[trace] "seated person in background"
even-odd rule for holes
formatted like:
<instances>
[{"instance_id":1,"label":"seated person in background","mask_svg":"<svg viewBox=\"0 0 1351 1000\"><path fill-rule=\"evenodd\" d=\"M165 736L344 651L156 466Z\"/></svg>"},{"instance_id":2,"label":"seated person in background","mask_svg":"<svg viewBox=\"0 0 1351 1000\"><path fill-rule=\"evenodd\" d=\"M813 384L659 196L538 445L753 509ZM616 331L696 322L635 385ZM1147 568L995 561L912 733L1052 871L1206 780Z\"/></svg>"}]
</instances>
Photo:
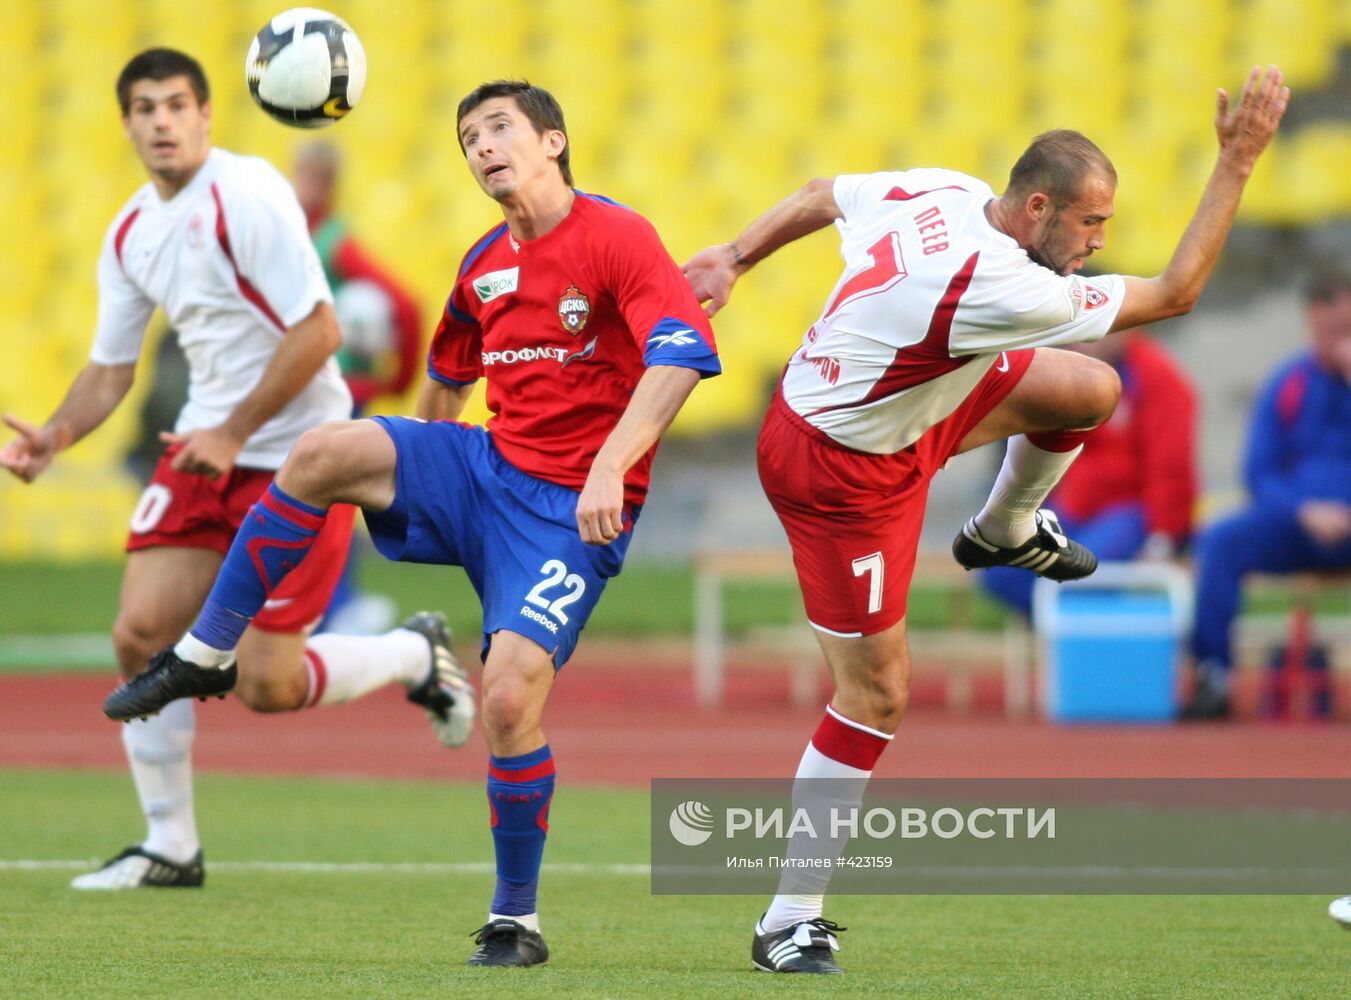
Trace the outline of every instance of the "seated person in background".
<instances>
[{"instance_id":1,"label":"seated person in background","mask_svg":"<svg viewBox=\"0 0 1351 1000\"><path fill-rule=\"evenodd\" d=\"M1306 320L1312 347L1282 365L1264 388L1252 412L1245 470L1250 503L1203 531L1196 548L1198 583L1193 651L1197 665L1197 686L1184 715L1196 719L1225 718L1230 711L1231 625L1239 609L1241 580L1249 573L1286 574L1307 571L1351 569L1351 266L1338 264L1321 267L1305 283Z\"/></svg>"},{"instance_id":2,"label":"seated person in background","mask_svg":"<svg viewBox=\"0 0 1351 1000\"><path fill-rule=\"evenodd\" d=\"M1113 365L1121 379L1123 393L1112 418L1088 434L1083 451L1047 502L1059 514L1063 528L1105 561L1141 558L1159 559L1174 556L1189 539L1196 492L1196 396L1190 381L1171 356L1140 329L1071 348ZM992 595L1030 619L1035 574L1026 569L999 567L982 572L981 585Z\"/></svg>"}]
</instances>

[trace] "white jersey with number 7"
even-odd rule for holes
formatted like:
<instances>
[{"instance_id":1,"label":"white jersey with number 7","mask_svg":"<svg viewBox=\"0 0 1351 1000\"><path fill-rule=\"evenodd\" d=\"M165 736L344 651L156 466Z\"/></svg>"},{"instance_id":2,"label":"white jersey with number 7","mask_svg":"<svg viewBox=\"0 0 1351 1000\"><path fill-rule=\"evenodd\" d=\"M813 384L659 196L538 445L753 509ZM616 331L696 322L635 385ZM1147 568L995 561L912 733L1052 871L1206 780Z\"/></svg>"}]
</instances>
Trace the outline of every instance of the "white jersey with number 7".
<instances>
[{"instance_id":1,"label":"white jersey with number 7","mask_svg":"<svg viewBox=\"0 0 1351 1000\"><path fill-rule=\"evenodd\" d=\"M1120 276L1064 277L1031 260L1014 240L990 225L984 210L995 194L984 182L959 172L937 169L916 170L836 177L833 194L844 217L838 221L845 267L821 314L790 361L782 383L783 398L797 414L841 444L867 453L890 454L905 448L954 411L1005 351L1096 340L1109 332L1125 293Z\"/></svg>"}]
</instances>

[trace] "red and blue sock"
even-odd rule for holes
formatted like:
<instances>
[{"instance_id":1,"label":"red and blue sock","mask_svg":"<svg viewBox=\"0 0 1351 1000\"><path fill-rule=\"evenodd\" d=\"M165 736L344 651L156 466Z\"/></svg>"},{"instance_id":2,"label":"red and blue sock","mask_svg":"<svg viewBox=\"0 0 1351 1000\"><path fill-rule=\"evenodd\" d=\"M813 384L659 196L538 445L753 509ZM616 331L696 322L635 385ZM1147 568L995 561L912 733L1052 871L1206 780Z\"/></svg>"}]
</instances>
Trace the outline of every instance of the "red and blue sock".
<instances>
[{"instance_id":1,"label":"red and blue sock","mask_svg":"<svg viewBox=\"0 0 1351 1000\"><path fill-rule=\"evenodd\" d=\"M235 538L202 610L190 631L193 637L217 650L233 650L252 619L284 577L301 562L310 549L323 524L327 511L291 498L274 483L249 510Z\"/></svg>"},{"instance_id":2,"label":"red and blue sock","mask_svg":"<svg viewBox=\"0 0 1351 1000\"><path fill-rule=\"evenodd\" d=\"M548 827L548 814L555 783L555 764L548 744L534 751L513 757L490 756L487 789L497 866L497 880L491 911L494 915L511 916L535 913L539 875Z\"/></svg>"}]
</instances>

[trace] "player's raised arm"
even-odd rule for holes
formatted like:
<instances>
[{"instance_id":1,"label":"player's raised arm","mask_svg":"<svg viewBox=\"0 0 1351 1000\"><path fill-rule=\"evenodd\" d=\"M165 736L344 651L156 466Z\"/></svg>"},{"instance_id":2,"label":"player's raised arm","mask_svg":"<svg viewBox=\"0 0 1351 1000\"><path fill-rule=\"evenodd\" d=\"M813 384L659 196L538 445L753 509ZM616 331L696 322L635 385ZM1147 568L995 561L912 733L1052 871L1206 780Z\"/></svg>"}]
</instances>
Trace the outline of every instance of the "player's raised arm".
<instances>
[{"instance_id":1,"label":"player's raised arm","mask_svg":"<svg viewBox=\"0 0 1351 1000\"><path fill-rule=\"evenodd\" d=\"M9 414L4 415L5 424L19 433L0 450L0 465L25 482L31 482L47 468L57 453L75 443L100 425L113 411L125 396L134 381L135 362L110 366L90 361L73 382L64 400L45 425L38 427Z\"/></svg>"},{"instance_id":2,"label":"player's raised arm","mask_svg":"<svg viewBox=\"0 0 1351 1000\"><path fill-rule=\"evenodd\" d=\"M1155 278L1126 277L1126 295L1112 330L1127 329L1191 311L1197 301L1230 230L1246 183L1258 158L1273 137L1289 103L1290 92L1278 68L1270 66L1264 74L1260 66L1252 69L1237 103L1232 105L1224 88L1218 91L1215 124L1219 145L1218 158L1198 208L1164 272Z\"/></svg>"},{"instance_id":3,"label":"player's raised arm","mask_svg":"<svg viewBox=\"0 0 1351 1000\"><path fill-rule=\"evenodd\" d=\"M785 245L823 228L841 217L842 213L834 198L832 178L816 178L757 218L732 242L709 247L695 254L682 268L707 314L712 317L727 303L736 280L756 263Z\"/></svg>"},{"instance_id":4,"label":"player's raised arm","mask_svg":"<svg viewBox=\"0 0 1351 1000\"><path fill-rule=\"evenodd\" d=\"M342 342L331 302L319 302L307 316L286 330L276 351L253 390L236 406L224 423L179 434L166 432L159 436L167 442L184 444L173 463L173 469L215 478L230 471L238 454L253 433L275 415L306 387Z\"/></svg>"}]
</instances>

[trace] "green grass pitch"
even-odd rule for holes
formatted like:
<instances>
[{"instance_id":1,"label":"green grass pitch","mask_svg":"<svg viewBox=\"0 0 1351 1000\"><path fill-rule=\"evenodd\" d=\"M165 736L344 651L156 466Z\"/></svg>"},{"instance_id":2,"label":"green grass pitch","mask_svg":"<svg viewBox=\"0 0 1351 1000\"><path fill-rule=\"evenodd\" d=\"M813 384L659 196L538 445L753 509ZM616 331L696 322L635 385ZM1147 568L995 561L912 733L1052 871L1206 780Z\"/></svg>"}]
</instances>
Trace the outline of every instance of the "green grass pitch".
<instances>
[{"instance_id":1,"label":"green grass pitch","mask_svg":"<svg viewBox=\"0 0 1351 1000\"><path fill-rule=\"evenodd\" d=\"M141 825L126 775L89 772L0 771L0 997L548 997L699 997L858 996L1138 997L1331 996L1344 992L1351 937L1325 916L1326 899L1311 897L843 897L830 901L828 915L851 928L843 937L845 977L825 981L769 976L749 970L749 931L765 900L748 897L653 897L639 869L648 859L646 792L561 786L553 811L540 908L554 959L546 969L473 971L463 966L489 900L491 851L480 787L390 781L199 777L196 801L209 867L205 890L86 894L66 888L77 869L67 866L18 868L17 861L60 862L111 854L140 835ZM331 870L298 870L299 862L333 862Z\"/></svg>"}]
</instances>

